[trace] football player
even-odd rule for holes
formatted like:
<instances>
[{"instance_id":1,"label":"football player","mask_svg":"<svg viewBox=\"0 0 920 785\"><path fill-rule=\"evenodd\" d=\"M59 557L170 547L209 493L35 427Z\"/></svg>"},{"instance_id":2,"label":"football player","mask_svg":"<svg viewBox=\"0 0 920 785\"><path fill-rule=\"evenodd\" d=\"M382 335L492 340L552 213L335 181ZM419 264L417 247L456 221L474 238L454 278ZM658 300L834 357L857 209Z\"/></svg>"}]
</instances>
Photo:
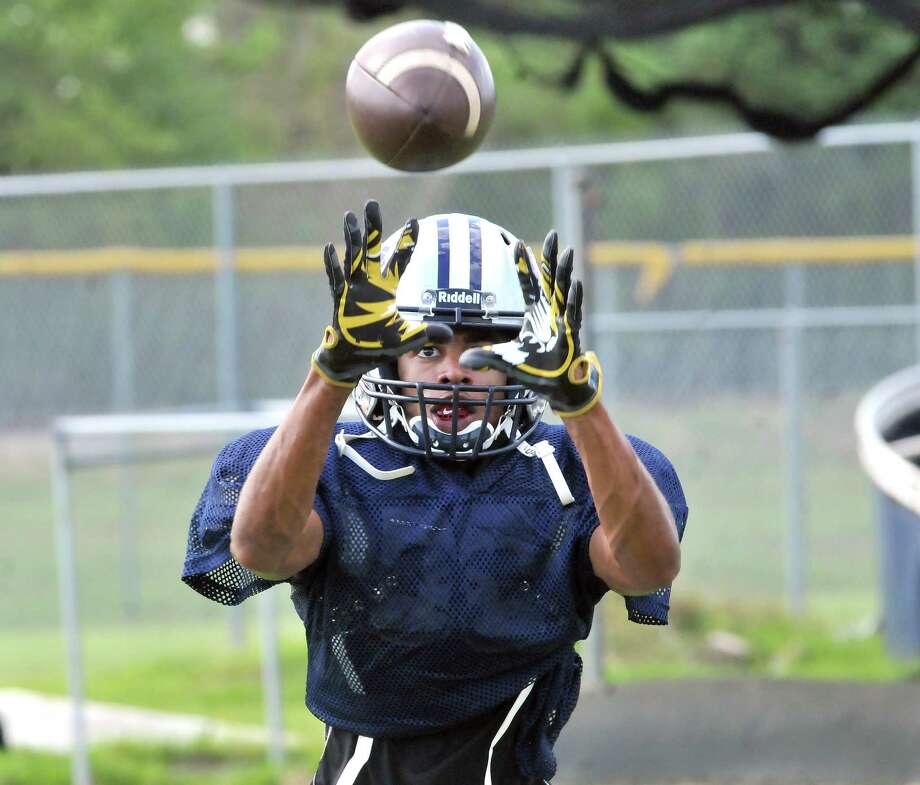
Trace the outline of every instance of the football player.
<instances>
[{"instance_id":1,"label":"football player","mask_svg":"<svg viewBox=\"0 0 920 785\"><path fill-rule=\"evenodd\" d=\"M630 620L648 624L666 624L670 586L680 567L679 542L688 512L674 467L657 448L619 431L601 400L601 368L596 355L581 348L582 286L572 275L572 250L559 253L556 233L548 234L539 262L520 240L488 220L454 213L410 221L384 243L378 204L365 206L363 232L354 213L345 215L344 265L332 244L325 248L325 264L334 303L333 316L294 404L278 428L253 432L227 445L219 454L191 522L183 580L210 599L234 605L279 581L288 581L308 642L307 707L326 724L326 742L314 785L541 785L555 774L553 745L577 701L581 664L574 645L589 634L595 605L609 589L624 596ZM337 423L343 405L353 392L362 422ZM540 422L546 404L562 419L560 426Z\"/></svg>"}]
</instances>

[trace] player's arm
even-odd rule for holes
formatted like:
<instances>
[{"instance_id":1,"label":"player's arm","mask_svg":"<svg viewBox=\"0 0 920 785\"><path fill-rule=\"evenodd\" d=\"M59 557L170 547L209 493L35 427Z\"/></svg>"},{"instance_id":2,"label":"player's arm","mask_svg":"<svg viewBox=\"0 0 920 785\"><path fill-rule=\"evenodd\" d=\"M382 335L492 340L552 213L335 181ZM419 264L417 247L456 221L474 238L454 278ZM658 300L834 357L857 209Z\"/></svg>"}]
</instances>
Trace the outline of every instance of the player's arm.
<instances>
[{"instance_id":1,"label":"player's arm","mask_svg":"<svg viewBox=\"0 0 920 785\"><path fill-rule=\"evenodd\" d=\"M291 576L316 561L323 543L323 525L314 507L314 499L338 416L349 394L363 373L408 351L418 350L424 343L449 341L452 331L444 325L409 324L399 317L395 304L396 287L415 246L419 227L415 220L408 221L389 258L381 260L382 230L379 205L370 200L365 207L365 230L362 236L356 216L350 212L345 215L345 264L343 269L332 243L325 247L324 260L334 304L332 324L326 328L322 344L312 357L312 368L293 406L258 457L243 486L231 530L231 553L239 563L265 578L280 580Z\"/></svg>"},{"instance_id":2,"label":"player's arm","mask_svg":"<svg viewBox=\"0 0 920 785\"><path fill-rule=\"evenodd\" d=\"M572 279L573 253L568 248L557 261L558 239L553 231L546 238L539 267L528 249L519 242L515 252L519 279L528 307L519 337L505 343L466 350L460 361L464 366L498 368L545 397L564 421L583 461L600 523L591 539L589 551L593 571L611 588L624 595L644 595L669 584L679 571L680 558L677 531L670 508L625 436L612 421L601 402L601 367L593 352L581 352L579 336L583 293L581 283Z\"/></svg>"},{"instance_id":3,"label":"player's arm","mask_svg":"<svg viewBox=\"0 0 920 785\"><path fill-rule=\"evenodd\" d=\"M623 595L644 595L671 584L680 569L680 551L676 525L670 508L662 493L624 435L612 420L603 404L599 401L583 414L562 419L581 457L600 522L590 541L589 554L593 572L612 589Z\"/></svg>"},{"instance_id":4,"label":"player's arm","mask_svg":"<svg viewBox=\"0 0 920 785\"><path fill-rule=\"evenodd\" d=\"M242 489L231 529L231 553L238 562L262 577L274 580L285 579L310 565L319 555L323 540L323 523L313 508L314 497L338 416L351 390L328 383L312 368L293 405L256 460Z\"/></svg>"}]
</instances>

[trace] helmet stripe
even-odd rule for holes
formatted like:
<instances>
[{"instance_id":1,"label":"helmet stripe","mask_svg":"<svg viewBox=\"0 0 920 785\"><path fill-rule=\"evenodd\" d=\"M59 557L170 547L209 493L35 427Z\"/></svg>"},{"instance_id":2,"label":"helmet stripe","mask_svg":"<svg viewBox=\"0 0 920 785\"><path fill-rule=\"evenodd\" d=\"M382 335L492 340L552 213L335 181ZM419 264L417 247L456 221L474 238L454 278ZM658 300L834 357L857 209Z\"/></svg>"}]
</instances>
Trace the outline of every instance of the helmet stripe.
<instances>
[{"instance_id":1,"label":"helmet stripe","mask_svg":"<svg viewBox=\"0 0 920 785\"><path fill-rule=\"evenodd\" d=\"M470 289L475 290L481 290L482 286L482 246L481 228L480 223L478 218L472 217L469 220L469 248L470 270Z\"/></svg>"},{"instance_id":2,"label":"helmet stripe","mask_svg":"<svg viewBox=\"0 0 920 785\"><path fill-rule=\"evenodd\" d=\"M450 288L450 240L449 221L446 216L438 219L437 225L438 241L438 281L437 288L442 289Z\"/></svg>"}]
</instances>

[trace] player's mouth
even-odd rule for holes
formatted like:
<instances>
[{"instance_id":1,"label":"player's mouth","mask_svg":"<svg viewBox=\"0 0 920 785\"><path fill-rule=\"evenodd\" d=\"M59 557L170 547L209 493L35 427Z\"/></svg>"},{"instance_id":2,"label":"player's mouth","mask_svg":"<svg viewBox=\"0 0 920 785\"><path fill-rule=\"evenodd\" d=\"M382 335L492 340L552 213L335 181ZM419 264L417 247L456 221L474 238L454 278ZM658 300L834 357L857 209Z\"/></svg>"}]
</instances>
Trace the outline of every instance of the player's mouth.
<instances>
[{"instance_id":1,"label":"player's mouth","mask_svg":"<svg viewBox=\"0 0 920 785\"><path fill-rule=\"evenodd\" d=\"M451 432L454 412L454 407L449 403L434 405L429 406L429 419L440 431ZM456 408L457 420L457 430L461 431L475 419L481 419L481 412L477 412L476 408L459 403Z\"/></svg>"}]
</instances>

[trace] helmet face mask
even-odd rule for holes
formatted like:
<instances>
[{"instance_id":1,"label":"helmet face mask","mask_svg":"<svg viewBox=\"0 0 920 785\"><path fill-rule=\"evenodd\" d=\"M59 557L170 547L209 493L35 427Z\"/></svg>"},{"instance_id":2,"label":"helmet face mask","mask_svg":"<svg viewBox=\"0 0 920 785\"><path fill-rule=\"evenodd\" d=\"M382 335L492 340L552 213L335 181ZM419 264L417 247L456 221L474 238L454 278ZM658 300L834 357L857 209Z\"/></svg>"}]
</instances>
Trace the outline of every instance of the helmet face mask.
<instances>
[{"instance_id":1,"label":"helmet face mask","mask_svg":"<svg viewBox=\"0 0 920 785\"><path fill-rule=\"evenodd\" d=\"M395 373L381 376L381 368L364 375L355 389L355 399L360 417L370 429L386 442L397 449L412 454L463 461L503 453L514 449L532 433L542 417L545 401L520 384L491 385L446 384L398 379ZM428 417L420 415L430 407L450 402L453 408L452 427L450 431L442 431ZM465 407L482 410L482 418L473 421L462 430L458 430L457 404L462 402ZM404 406L411 403L417 404L419 415L410 416ZM494 427L489 420L496 409L502 410ZM473 398L469 396L485 394L485 398Z\"/></svg>"},{"instance_id":2,"label":"helmet face mask","mask_svg":"<svg viewBox=\"0 0 920 785\"><path fill-rule=\"evenodd\" d=\"M359 416L376 435L402 452L452 460L468 460L512 451L532 433L541 419L546 403L521 384L482 385L447 384L399 378L395 363L364 374L354 391ZM526 308L513 257L516 237L487 220L465 215L435 215L419 220L419 235L413 254L401 277L396 293L396 309L409 322L440 321L462 331L488 331L500 341L520 330ZM452 407L451 430L442 430L427 415L429 407L450 403ZM482 416L458 430L458 405L483 412ZM398 237L399 232L384 241L381 258L387 259ZM406 405L416 404L418 414L410 416Z\"/></svg>"}]
</instances>

